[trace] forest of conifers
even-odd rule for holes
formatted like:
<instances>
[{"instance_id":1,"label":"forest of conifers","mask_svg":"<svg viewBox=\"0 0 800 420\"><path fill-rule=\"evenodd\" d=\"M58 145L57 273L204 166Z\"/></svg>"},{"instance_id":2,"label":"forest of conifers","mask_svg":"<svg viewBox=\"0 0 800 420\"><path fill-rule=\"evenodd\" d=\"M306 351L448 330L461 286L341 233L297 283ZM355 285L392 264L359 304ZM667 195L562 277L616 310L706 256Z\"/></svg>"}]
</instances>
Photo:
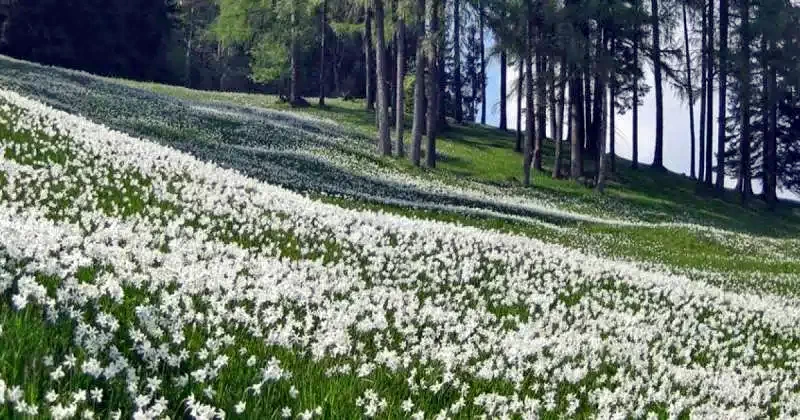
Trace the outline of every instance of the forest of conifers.
<instances>
[{"instance_id":1,"label":"forest of conifers","mask_svg":"<svg viewBox=\"0 0 800 420\"><path fill-rule=\"evenodd\" d=\"M723 191L725 179L737 179L736 188L743 202L757 194L771 206L776 205L778 189L800 192L800 6L788 0L627 0L189 0L167 1L123 0L53 0L25 1L4 0L0 2L0 52L20 58L112 76L180 84L199 89L278 93L294 106L307 106L312 99L323 106L326 97L365 98L365 106L376 111L379 154L408 157L417 165L436 166L436 136L450 124L486 121L487 107L499 106L501 129L507 129L507 102L517 100L517 150L524 154L523 184L531 183L531 170L542 170L545 158L553 162L552 177L572 177L602 190L608 173L615 167L615 115L633 113L633 167L638 165L639 106L644 95L654 90L656 106L655 146L653 168L664 168L664 149L691 147L690 177L696 178L701 192ZM686 113L666 117L691 121L685 142L664 142L664 86L669 85L684 97ZM499 104L486 104L487 77L499 77ZM544 156L542 143L555 137L554 156ZM488 60L499 60L499 74L486 74ZM411 124L411 139L404 139L402 127Z\"/></svg>"}]
</instances>

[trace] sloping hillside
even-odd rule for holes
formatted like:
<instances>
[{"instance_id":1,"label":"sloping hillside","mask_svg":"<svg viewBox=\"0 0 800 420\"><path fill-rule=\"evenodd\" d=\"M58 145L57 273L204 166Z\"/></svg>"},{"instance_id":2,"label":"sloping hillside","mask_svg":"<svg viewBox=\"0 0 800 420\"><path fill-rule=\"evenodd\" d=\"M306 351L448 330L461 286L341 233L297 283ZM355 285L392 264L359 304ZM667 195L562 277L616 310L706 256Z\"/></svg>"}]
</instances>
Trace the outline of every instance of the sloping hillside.
<instances>
[{"instance_id":1,"label":"sloping hillside","mask_svg":"<svg viewBox=\"0 0 800 420\"><path fill-rule=\"evenodd\" d=\"M356 121L361 114L348 104L302 115L274 109L269 97L210 94L151 86L158 94L83 74L0 58L0 138L3 148L0 206L0 349L0 415L129 417L236 417L415 418L535 415L549 417L676 416L720 418L800 415L800 311L797 299L800 264L797 208L786 206L778 214L693 197L689 181L665 173L653 177L649 187L636 187L648 174L623 171L608 196L599 196L575 184L537 176L537 188L525 190L498 182L515 170L509 137L485 128L456 129L447 135L441 171L419 171L398 160L382 160L372 156L372 140ZM476 159L494 161L498 172L477 170ZM340 115L349 115L345 125L333 121Z\"/></svg>"}]
</instances>

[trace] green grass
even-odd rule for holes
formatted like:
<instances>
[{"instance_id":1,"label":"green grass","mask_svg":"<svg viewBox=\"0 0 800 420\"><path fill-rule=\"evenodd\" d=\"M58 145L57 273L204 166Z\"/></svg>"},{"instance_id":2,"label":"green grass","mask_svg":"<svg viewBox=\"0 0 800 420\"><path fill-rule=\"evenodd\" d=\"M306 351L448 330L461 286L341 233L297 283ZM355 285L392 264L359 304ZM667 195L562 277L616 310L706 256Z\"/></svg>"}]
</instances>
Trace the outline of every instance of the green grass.
<instances>
[{"instance_id":1,"label":"green grass","mask_svg":"<svg viewBox=\"0 0 800 420\"><path fill-rule=\"evenodd\" d=\"M612 176L605 194L570 180L554 179L550 176L552 142L545 142L545 172L535 172L532 187L524 189L520 184L521 156L514 151L515 134L471 123L461 126L452 124L443 132L438 144L440 159L435 170L413 167L407 159L383 158L377 163L420 177L429 177L455 183L462 179L498 186L507 194L538 197L554 200L577 212L604 214L634 215L639 220L656 222L687 221L748 234L790 239L800 237L800 206L786 202L775 211L770 211L757 199L742 207L732 191L720 196L684 176L642 165L635 171L625 159L617 159L617 170ZM512 220L441 211L423 210L358 200L321 198L344 207L384 211L414 217L446 221L526 235L608 257L646 263L656 263L686 274L698 270L726 274L727 279L708 278L704 280L735 290L763 291L800 296L800 282L795 281L800 270L800 253L788 241L784 251L787 257L776 260L769 258L771 250L760 247L735 246L689 229L666 227L634 227L575 222L550 218L545 220L566 229L559 230ZM375 137L374 114L364 110L362 102L330 98L325 108L313 107L294 110L274 96L267 95L197 91L179 87L139 82L121 81L128 85L175 97L200 101L214 101L304 113L333 120L362 135ZM586 161L587 170L591 170L594 163ZM410 134L406 126L406 140Z\"/></svg>"},{"instance_id":2,"label":"green grass","mask_svg":"<svg viewBox=\"0 0 800 420\"><path fill-rule=\"evenodd\" d=\"M729 190L721 196L685 176L662 170L654 170L643 164L635 171L628 160L617 158L616 171L611 177L605 194L599 194L592 189L569 180L556 180L551 177L553 146L551 141L544 142L544 172L534 171L531 189L521 189L522 156L514 151L515 133L477 124L456 125L451 123L438 140L437 147L440 155L435 176L447 178L462 178L503 187L511 194L536 194L565 199L575 203L578 208L596 208L632 214L646 221L691 221L739 232L777 237L797 237L800 233L800 205L786 201L776 211L771 211L758 199L751 200L747 206L740 205L737 196ZM275 96L269 95L199 91L173 86L122 80L115 81L169 96L200 101L215 101L305 113L335 121L365 136L375 138L374 113L365 110L362 101L346 101L336 98L328 98L323 109L315 105L308 108L292 109ZM431 171L415 168L407 160L393 159L387 164L421 176L431 176ZM406 116L405 137L407 143L410 136L410 118ZM569 149L565 146L563 162L567 162ZM590 172L594 165L588 161L584 164Z\"/></svg>"},{"instance_id":3,"label":"green grass","mask_svg":"<svg viewBox=\"0 0 800 420\"><path fill-rule=\"evenodd\" d=\"M413 168L406 160L384 159L381 163L420 176L440 177L445 180L462 178L503 187L510 194L532 194L570 199L577 206L602 207L640 214L642 219L660 221L664 214L678 214L734 231L794 238L800 230L800 215L797 207L786 205L773 214L757 203L744 209L730 197L722 199L697 190L693 181L679 176L646 168L634 172L622 161L605 196L572 181L554 180L545 173L537 173L531 190L519 187L520 156L513 151L513 135L486 127L471 125L446 130L439 146L443 156L437 171ZM362 201L321 196L317 198L344 207L388 212L411 217L437 220L525 235L613 257L665 264L676 269L702 269L726 273L741 283L720 286L761 290L754 275L795 275L800 272L800 256L797 249L784 250L795 258L772 260L761 257L758 250L728 245L683 228L613 226L549 219L563 229L493 217L475 216L446 211L433 211ZM289 396L288 382L269 383L257 398L248 398L247 416L278 418L280 409L289 405L295 414L321 405L324 418L358 418L362 411L352 403L369 387L390 399L385 417L402 418L399 403L408 396L398 392L408 372L393 373L380 370L373 372L367 381L350 374L329 377L324 372L336 364L335 360L316 361L301 352L269 347L243 330L237 332L235 342L222 353L232 356L243 350L264 360L274 356L295 375L292 382L302 391L297 401ZM60 360L67 354L74 354L82 362L84 355L74 350L74 324L66 319L49 324L40 309L11 310L10 293L0 294L0 371L9 383L24 384L25 400L38 400L51 388L63 393L104 384L107 401L92 408L101 413L110 406L129 411L133 408L120 381L96 384L83 375L69 375L56 386L48 377L49 369L41 363L48 355ZM234 405L245 397L232 391L252 384L259 371L243 363L244 358L231 357L232 363L213 383L220 407L232 414ZM373 115L362 110L360 103L332 99L328 108L312 108L300 111L335 120L364 135L373 136ZM278 109L287 108L272 96L197 92L171 86L135 84L160 93L197 100L212 100ZM120 207L135 215L162 203L140 201L138 191L128 188L106 192L107 212ZM216 239L249 248L267 242L278 243L287 258L298 258L296 245L299 240L288 235L265 238L227 235L222 231ZM126 327L138 323L132 309L147 297L142 290L126 289L126 301L119 304L105 303L97 309L112 311ZM616 368L602 364L581 382L559 386L556 413L542 413L545 418L558 418L566 406L566 394L580 394L580 387L591 387L597 377ZM415 396L417 406L430 414L449 406L456 397L455 392ZM166 383L164 394L172 403L168 415L176 419L182 416L179 398L186 390ZM475 380L472 384L472 396L485 391L512 392L510 384ZM188 348L196 352L213 337L209 331L187 332ZM496 316L529 318L528 307L498 306L493 309ZM800 289L796 283L774 280L768 291L798 296ZM65 154L41 154L24 163L44 166L49 161L64 161L71 158ZM0 136L21 143L33 140L0 125ZM89 284L102 268L83 267L77 278ZM581 291L567 291L562 298L568 306L581 298ZM575 417L587 417L592 414L590 406L582 405ZM459 415L467 419L479 412L470 405ZM0 407L0 418L16 416L6 407ZM652 406L653 410L666 419L666 407ZM185 368L203 365L199 360L190 360ZM202 394L203 386L191 385L191 392ZM7 151L7 158L18 158Z\"/></svg>"}]
</instances>

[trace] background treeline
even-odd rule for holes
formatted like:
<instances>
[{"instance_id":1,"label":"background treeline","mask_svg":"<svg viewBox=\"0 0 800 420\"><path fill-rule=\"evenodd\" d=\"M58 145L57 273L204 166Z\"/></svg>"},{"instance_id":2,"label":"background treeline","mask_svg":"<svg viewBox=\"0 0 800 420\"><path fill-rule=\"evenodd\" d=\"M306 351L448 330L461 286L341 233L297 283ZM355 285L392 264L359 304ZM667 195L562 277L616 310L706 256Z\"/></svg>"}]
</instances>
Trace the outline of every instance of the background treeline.
<instances>
[{"instance_id":1,"label":"background treeline","mask_svg":"<svg viewBox=\"0 0 800 420\"><path fill-rule=\"evenodd\" d=\"M183 84L193 88L277 92L294 106L308 106L307 97L315 96L322 105L326 96L361 97L369 110L376 110L379 154L407 156L417 165L436 166L436 136L450 124L486 120L486 61L493 56L499 60L500 129L507 129L507 101L516 100L519 107L516 149L523 154L524 184L530 184L532 171L543 171L545 159L552 163L552 176L573 178L602 190L610 173L615 170L616 114L633 112L633 168L639 165L638 134L639 106L644 95L654 91L656 106L654 168L663 169L665 148L691 148L691 176L698 180L698 190L723 192L725 179L735 178L743 202L753 196L753 182L764 190L761 197L773 207L778 187L800 192L800 9L789 0L421 0L74 0L0 1L0 51L14 56L103 74ZM691 124L684 141L665 144L663 105L665 83L678 90L687 104L685 117ZM553 156L543 156L543 142L556 139ZM411 138L404 139L405 116L411 117ZM508 89L509 71L517 73L517 84ZM647 73L652 72L652 87L645 83ZM699 104L699 116L687 105ZM489 36L493 41L491 51L485 48Z\"/></svg>"}]
</instances>

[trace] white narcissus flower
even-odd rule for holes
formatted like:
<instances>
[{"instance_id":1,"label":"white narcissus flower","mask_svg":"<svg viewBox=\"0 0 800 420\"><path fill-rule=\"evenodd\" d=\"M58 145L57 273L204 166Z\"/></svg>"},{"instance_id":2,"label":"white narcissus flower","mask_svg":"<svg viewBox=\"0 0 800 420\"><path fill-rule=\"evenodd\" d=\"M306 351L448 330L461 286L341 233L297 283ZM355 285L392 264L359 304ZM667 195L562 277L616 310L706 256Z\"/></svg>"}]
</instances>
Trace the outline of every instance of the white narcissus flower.
<instances>
[{"instance_id":1,"label":"white narcissus flower","mask_svg":"<svg viewBox=\"0 0 800 420\"><path fill-rule=\"evenodd\" d=\"M800 336L800 312L796 297L727 289L723 274L716 285L662 269L607 259L522 236L377 212L346 210L253 179L158 144L137 139L0 89L0 103L26 111L14 120L13 129L33 139L27 145L0 138L0 146L16 154L0 158L0 170L5 176L0 214L0 290L14 290L21 304L43 310L52 322L67 316L76 323L68 356L49 375L55 382L67 374L92 376L102 386L113 378L122 379L136 411L119 415L160 418L170 403L187 407L187 415L205 419L221 415L221 409L193 397L171 402L159 400L160 382L184 388L192 378L209 400L230 367L247 365L251 391L291 378L297 364L279 354L300 354L326 366L325 375L351 377L364 390L380 375L396 375L407 396L427 391L458 393L442 416L454 415L469 406L489 417L527 416L560 406L559 384L576 386L563 415L577 412L582 399L598 410L598 416L642 417L653 402L662 402L670 412L713 418L756 418L779 412L791 417L797 404L789 390L797 388L797 349L792 345ZM794 244L670 224L666 227L725 237L716 242L742 241L736 249L771 248ZM47 409L53 418L75 417L89 396L84 392ZM357 398L364 415L381 417L389 402L370 389ZM483 379L503 384L502 391L470 394L468 384ZM241 352L243 336L272 350L255 358ZM498 197L496 208L532 209L540 204ZM50 153L67 157L59 164L29 163ZM659 229L666 226L598 220L604 224ZM54 294L31 272L59 280ZM132 318L114 318L115 308L131 303ZM91 281L77 280L83 267L95 267ZM390 204L380 193L366 189L363 194ZM107 200L108 191L120 192L126 199ZM315 137L288 123L296 136ZM400 407L409 414L415 409L410 399ZM319 415L316 408L300 415ZM412 195L393 204L416 200Z\"/></svg>"},{"instance_id":2,"label":"white narcissus flower","mask_svg":"<svg viewBox=\"0 0 800 420\"><path fill-rule=\"evenodd\" d=\"M241 414L245 411L246 407L246 403L244 401L240 401L240 402L236 404L234 410L236 414Z\"/></svg>"}]
</instances>

